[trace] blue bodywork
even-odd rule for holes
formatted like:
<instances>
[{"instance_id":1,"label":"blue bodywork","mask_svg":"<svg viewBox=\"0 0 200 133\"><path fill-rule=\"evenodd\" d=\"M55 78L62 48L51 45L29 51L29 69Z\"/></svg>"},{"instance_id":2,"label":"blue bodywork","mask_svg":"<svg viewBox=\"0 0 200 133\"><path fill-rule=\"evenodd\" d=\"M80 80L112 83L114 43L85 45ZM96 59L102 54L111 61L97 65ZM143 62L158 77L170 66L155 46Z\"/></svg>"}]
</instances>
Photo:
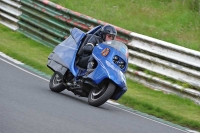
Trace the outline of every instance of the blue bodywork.
<instances>
[{"instance_id":1,"label":"blue bodywork","mask_svg":"<svg viewBox=\"0 0 200 133\"><path fill-rule=\"evenodd\" d=\"M126 79L124 75L127 69L128 63L128 50L125 44L115 41L109 41L111 42L106 42L99 44L95 47L94 47L92 55L93 55L97 62L97 66L93 72L88 75L88 78L92 80L95 84L98 84L105 79L109 79L113 81L117 86L116 90L111 99L116 100L118 100L127 90L126 83ZM50 55L48 59L48 67L62 75L64 75L68 68L70 70L72 74L76 77L82 76L86 73L84 72L86 71L80 70L78 66L76 66L75 61L77 52L81 44L82 40L86 34L82 31L76 28L72 29L71 34L68 38L58 45L56 47ZM120 68L116 62L114 64L113 59L113 57L117 55L123 62L124 60L125 64L123 68ZM93 34L97 32L101 27L100 25L87 33ZM108 55L104 56L102 55L102 51L108 47L109 51ZM113 44L116 44L117 47L113 47Z\"/></svg>"},{"instance_id":2,"label":"blue bodywork","mask_svg":"<svg viewBox=\"0 0 200 133\"><path fill-rule=\"evenodd\" d=\"M79 70L78 69L74 64L76 56L76 54L81 43L81 39L85 36L85 33L80 30L76 28L74 28L71 33L72 35L70 36L56 47L53 51L55 53L59 56L67 68L69 68L72 73L76 78L77 75Z\"/></svg>"}]
</instances>

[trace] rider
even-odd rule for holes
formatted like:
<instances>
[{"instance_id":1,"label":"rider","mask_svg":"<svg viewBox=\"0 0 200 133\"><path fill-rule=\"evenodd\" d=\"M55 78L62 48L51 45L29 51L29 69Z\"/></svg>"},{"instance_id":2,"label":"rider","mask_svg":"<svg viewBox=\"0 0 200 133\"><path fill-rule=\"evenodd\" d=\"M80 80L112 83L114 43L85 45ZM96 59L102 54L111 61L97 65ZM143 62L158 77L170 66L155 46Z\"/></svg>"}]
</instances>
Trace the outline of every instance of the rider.
<instances>
[{"instance_id":1,"label":"rider","mask_svg":"<svg viewBox=\"0 0 200 133\"><path fill-rule=\"evenodd\" d=\"M93 56L92 55L92 51L93 49L96 45L105 41L114 40L117 35L117 31L116 30L113 26L109 25L106 25L102 27L99 34L101 36L95 36L97 35L92 36L87 43L83 48L83 54L85 59L87 59L87 61L83 61L79 63L83 63L86 67L87 65L87 70L85 76L89 75L94 69L95 64L95 60ZM88 64L85 64L86 63Z\"/></svg>"}]
</instances>

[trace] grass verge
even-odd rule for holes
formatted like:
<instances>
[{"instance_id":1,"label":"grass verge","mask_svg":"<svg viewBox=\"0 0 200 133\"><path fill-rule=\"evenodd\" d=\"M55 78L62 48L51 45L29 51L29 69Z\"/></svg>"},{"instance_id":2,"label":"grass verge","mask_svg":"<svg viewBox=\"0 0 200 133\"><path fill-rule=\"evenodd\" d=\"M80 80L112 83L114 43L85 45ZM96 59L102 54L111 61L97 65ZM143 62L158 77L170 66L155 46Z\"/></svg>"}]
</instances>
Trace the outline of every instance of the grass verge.
<instances>
[{"instance_id":1,"label":"grass verge","mask_svg":"<svg viewBox=\"0 0 200 133\"><path fill-rule=\"evenodd\" d=\"M85 14L92 17L115 25L128 30L156 38L195 50L200 51L200 6L198 8L198 2L200 4L200 0L109 0L111 1L105 0L84 0L80 1L68 0L67 2L62 0L50 0L69 9Z\"/></svg>"},{"instance_id":2,"label":"grass verge","mask_svg":"<svg viewBox=\"0 0 200 133\"><path fill-rule=\"evenodd\" d=\"M128 79L127 82L129 88L127 92L118 102L139 111L147 113L155 116L172 122L193 129L200 131L200 107L188 99L181 98L174 95L167 95L162 92L155 91L148 88L138 83L132 81ZM52 74L51 70L46 67L47 59L48 55L50 54L53 49L42 45L30 39L19 33L12 31L4 26L0 25L0 35L1 39L0 46L0 52L3 52L8 55L20 61L37 69L50 75Z\"/></svg>"}]
</instances>

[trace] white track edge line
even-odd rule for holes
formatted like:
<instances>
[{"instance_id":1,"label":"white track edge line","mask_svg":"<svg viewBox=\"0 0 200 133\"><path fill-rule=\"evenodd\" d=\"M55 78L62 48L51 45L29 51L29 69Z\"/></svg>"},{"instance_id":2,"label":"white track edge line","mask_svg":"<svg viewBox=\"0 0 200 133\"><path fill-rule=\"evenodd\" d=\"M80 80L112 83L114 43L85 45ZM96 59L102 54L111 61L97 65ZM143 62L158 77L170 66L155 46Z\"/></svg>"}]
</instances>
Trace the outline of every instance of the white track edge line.
<instances>
[{"instance_id":1,"label":"white track edge line","mask_svg":"<svg viewBox=\"0 0 200 133\"><path fill-rule=\"evenodd\" d=\"M149 120L163 125L176 129L180 131L192 133L200 133L192 130L190 130L186 131L175 127L169 125L158 121L152 119L138 114L124 109L116 106L116 104L109 101L109 102L106 103L111 106L119 109L132 114L136 115ZM50 81L46 79L41 77L26 70L16 65L1 58L0 59L1 60L19 69L32 75L44 80L49 82Z\"/></svg>"}]
</instances>

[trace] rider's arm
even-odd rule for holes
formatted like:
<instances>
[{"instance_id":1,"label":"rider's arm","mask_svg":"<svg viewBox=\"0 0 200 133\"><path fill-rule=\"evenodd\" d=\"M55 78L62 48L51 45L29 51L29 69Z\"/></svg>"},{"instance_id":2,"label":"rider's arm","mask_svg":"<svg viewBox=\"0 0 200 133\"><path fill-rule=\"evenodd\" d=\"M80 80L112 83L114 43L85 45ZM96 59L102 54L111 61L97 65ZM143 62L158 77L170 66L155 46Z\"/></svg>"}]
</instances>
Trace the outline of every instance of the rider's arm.
<instances>
[{"instance_id":1,"label":"rider's arm","mask_svg":"<svg viewBox=\"0 0 200 133\"><path fill-rule=\"evenodd\" d=\"M83 48L83 52L86 54L92 54L92 51L94 47L94 44L90 43L87 43Z\"/></svg>"},{"instance_id":2,"label":"rider's arm","mask_svg":"<svg viewBox=\"0 0 200 133\"><path fill-rule=\"evenodd\" d=\"M95 36L92 36L91 40L90 38L89 40L85 46L83 48L83 53L86 54L92 54L93 49L97 44L101 42L101 38L97 36L93 35Z\"/></svg>"}]
</instances>

